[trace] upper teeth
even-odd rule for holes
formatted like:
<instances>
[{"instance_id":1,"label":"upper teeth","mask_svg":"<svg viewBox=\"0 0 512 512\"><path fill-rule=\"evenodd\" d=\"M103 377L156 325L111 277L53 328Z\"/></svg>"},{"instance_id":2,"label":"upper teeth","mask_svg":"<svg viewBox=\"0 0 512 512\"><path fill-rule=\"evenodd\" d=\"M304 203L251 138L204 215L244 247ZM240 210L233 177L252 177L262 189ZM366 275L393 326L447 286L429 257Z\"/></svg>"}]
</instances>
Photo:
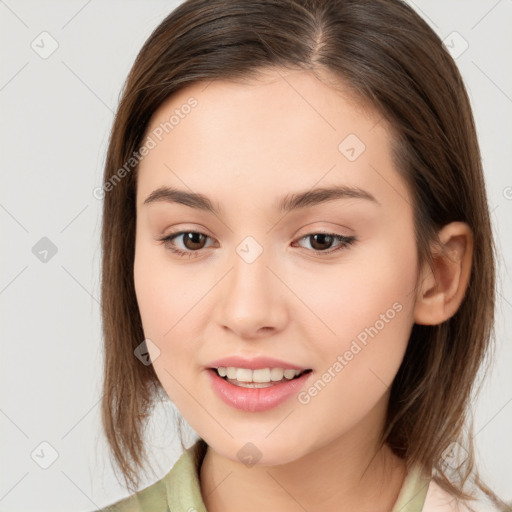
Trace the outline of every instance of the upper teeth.
<instances>
[{"instance_id":1,"label":"upper teeth","mask_svg":"<svg viewBox=\"0 0 512 512\"><path fill-rule=\"evenodd\" d=\"M221 378L226 376L230 379L235 379L242 382L259 382L261 383L273 381L279 381L283 379L283 377L290 380L302 373L303 370L286 369L278 368L267 368L254 370L241 368L229 367L220 367L216 369Z\"/></svg>"}]
</instances>

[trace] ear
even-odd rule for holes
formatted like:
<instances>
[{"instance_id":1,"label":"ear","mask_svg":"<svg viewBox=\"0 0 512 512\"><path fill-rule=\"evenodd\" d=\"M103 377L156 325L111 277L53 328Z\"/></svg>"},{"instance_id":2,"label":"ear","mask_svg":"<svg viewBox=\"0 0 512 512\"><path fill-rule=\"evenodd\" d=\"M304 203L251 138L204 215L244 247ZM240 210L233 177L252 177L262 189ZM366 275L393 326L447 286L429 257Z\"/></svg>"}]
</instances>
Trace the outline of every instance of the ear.
<instances>
[{"instance_id":1,"label":"ear","mask_svg":"<svg viewBox=\"0 0 512 512\"><path fill-rule=\"evenodd\" d=\"M437 244L431 247L434 263L434 273L427 262L422 270L422 278L418 290L414 312L414 323L425 325L437 325L452 317L458 309L464 297L470 277L473 251L473 235L469 226L462 222L453 222L444 226L438 233L442 248Z\"/></svg>"}]
</instances>

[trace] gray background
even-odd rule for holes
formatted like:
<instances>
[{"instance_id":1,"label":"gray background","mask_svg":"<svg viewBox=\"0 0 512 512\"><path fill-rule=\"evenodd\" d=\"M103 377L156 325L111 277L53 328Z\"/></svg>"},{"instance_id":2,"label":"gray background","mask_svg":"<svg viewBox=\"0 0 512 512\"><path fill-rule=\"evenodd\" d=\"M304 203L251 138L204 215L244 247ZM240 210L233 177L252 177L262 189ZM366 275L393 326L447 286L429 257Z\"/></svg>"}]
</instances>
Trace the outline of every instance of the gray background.
<instances>
[{"instance_id":1,"label":"gray background","mask_svg":"<svg viewBox=\"0 0 512 512\"><path fill-rule=\"evenodd\" d=\"M0 221L2 240L0 275L1 338L0 477L0 511L90 511L127 495L116 479L109 462L99 420L101 389L102 352L99 309L99 291L101 202L91 195L94 188L100 186L108 136L122 84L138 51L153 29L180 2L164 1L0 1L1 74L0 79L1 128ZM505 499L512 499L512 348L511 339L512 289L510 273L512 249L512 128L512 0L447 1L417 0L409 2L451 47L469 90L481 144L493 222L500 253L496 359L475 407L475 438L483 475ZM142 482L145 487L166 473L181 453L173 423L173 405L160 407L149 431L155 471ZM188 445L195 437L189 429Z\"/></svg>"}]
</instances>

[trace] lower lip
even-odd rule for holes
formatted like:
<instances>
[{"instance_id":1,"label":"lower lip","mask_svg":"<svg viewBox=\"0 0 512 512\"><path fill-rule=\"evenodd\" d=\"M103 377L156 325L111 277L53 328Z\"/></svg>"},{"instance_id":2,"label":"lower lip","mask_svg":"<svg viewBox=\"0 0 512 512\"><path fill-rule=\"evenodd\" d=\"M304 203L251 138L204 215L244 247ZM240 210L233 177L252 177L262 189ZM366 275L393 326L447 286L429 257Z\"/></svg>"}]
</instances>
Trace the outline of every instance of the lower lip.
<instances>
[{"instance_id":1,"label":"lower lip","mask_svg":"<svg viewBox=\"0 0 512 512\"><path fill-rule=\"evenodd\" d=\"M312 372L307 372L297 378L264 388L249 388L241 387L231 384L217 374L216 370L208 369L207 372L211 381L213 389L222 400L227 404L237 409L250 412L259 412L268 410L279 405L293 395L297 393L309 378Z\"/></svg>"}]
</instances>

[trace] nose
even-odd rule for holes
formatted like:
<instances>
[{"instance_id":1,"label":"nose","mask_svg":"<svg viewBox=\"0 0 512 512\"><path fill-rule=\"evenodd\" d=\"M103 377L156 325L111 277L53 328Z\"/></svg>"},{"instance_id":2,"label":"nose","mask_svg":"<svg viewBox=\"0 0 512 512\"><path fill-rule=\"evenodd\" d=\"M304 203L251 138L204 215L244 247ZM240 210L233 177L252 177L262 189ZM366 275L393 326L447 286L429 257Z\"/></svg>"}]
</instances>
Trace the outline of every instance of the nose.
<instances>
[{"instance_id":1,"label":"nose","mask_svg":"<svg viewBox=\"0 0 512 512\"><path fill-rule=\"evenodd\" d=\"M267 260L265 252L264 252L251 262L236 254L233 260L233 267L225 279L220 291L217 314L219 323L223 329L229 330L241 338L258 338L282 330L287 320L286 288L273 270L268 265L272 263Z\"/></svg>"}]
</instances>

